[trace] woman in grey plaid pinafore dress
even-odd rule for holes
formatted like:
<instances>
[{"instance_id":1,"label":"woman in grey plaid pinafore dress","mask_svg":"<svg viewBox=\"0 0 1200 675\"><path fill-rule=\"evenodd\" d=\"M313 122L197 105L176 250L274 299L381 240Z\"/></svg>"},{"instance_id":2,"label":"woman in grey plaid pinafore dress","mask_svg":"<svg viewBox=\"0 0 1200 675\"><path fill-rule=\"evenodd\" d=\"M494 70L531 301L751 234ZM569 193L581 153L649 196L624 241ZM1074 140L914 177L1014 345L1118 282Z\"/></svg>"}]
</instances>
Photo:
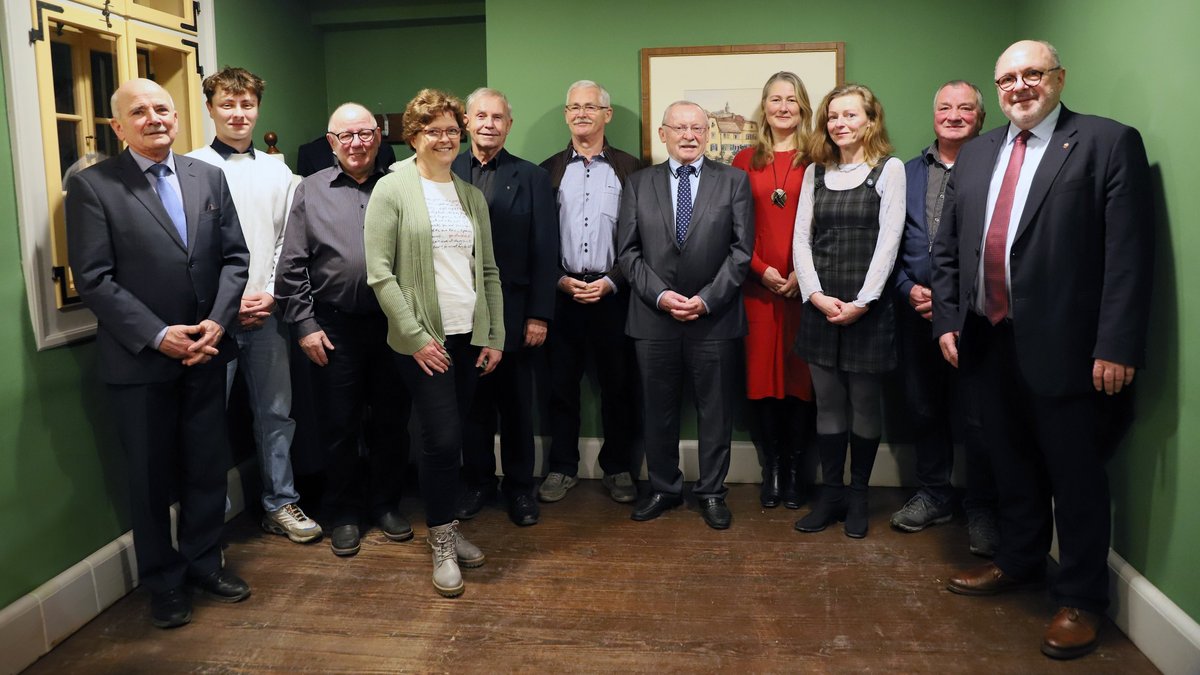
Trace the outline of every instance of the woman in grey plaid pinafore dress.
<instances>
[{"instance_id":1,"label":"woman in grey plaid pinafore dress","mask_svg":"<svg viewBox=\"0 0 1200 675\"><path fill-rule=\"evenodd\" d=\"M814 166L814 195L811 239L814 265L824 294L848 302L857 297L863 285L878 240L880 199L876 186L887 157L875 166L860 186L846 190L831 190L824 185L825 165ZM843 326L830 323L822 312L810 302L803 303L803 315L795 344L796 354L810 363L847 372L877 374L887 372L896 366L892 303L882 298L871 303L867 312L855 323Z\"/></svg>"}]
</instances>

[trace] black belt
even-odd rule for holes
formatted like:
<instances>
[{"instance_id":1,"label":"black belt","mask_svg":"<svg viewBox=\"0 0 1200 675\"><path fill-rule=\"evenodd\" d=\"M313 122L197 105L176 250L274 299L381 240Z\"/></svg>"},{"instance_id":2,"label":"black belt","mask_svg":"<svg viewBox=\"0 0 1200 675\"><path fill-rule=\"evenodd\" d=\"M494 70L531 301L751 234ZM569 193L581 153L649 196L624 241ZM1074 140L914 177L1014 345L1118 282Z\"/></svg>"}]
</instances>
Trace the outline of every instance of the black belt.
<instances>
[{"instance_id":1,"label":"black belt","mask_svg":"<svg viewBox=\"0 0 1200 675\"><path fill-rule=\"evenodd\" d=\"M571 278L582 281L586 283L590 283L604 278L608 274L602 273L581 273L565 272L565 275Z\"/></svg>"}]
</instances>

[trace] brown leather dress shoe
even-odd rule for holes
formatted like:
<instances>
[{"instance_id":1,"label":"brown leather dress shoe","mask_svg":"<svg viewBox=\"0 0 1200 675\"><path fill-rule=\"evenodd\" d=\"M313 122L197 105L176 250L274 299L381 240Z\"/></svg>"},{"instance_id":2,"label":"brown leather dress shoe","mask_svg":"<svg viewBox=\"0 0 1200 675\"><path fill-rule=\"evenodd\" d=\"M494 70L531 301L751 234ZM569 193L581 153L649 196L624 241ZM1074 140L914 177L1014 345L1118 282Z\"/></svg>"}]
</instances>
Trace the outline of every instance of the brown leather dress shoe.
<instances>
[{"instance_id":1,"label":"brown leather dress shoe","mask_svg":"<svg viewBox=\"0 0 1200 675\"><path fill-rule=\"evenodd\" d=\"M1061 607L1050 623L1045 633L1041 649L1046 656L1057 659L1071 659L1083 656L1095 650L1098 644L1098 631L1101 620L1100 615L1081 609L1066 607Z\"/></svg>"},{"instance_id":2,"label":"brown leather dress shoe","mask_svg":"<svg viewBox=\"0 0 1200 675\"><path fill-rule=\"evenodd\" d=\"M1041 586L1042 578L1016 578L1006 574L992 562L982 565L971 568L952 576L947 583L947 590L958 594L974 596L988 596L1010 591Z\"/></svg>"}]
</instances>

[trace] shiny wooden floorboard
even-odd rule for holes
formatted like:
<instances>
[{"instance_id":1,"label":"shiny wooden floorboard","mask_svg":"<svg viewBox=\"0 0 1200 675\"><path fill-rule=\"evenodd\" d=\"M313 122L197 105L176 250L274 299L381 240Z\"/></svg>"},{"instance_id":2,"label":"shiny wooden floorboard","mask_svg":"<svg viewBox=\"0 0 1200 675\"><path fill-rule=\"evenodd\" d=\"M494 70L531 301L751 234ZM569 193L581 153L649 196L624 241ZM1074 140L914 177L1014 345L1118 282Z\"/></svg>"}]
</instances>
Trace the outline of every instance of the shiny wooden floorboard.
<instances>
[{"instance_id":1,"label":"shiny wooden floorboard","mask_svg":"<svg viewBox=\"0 0 1200 675\"><path fill-rule=\"evenodd\" d=\"M484 567L465 571L466 593L458 599L440 599L430 585L431 560L416 499L405 500L406 513L418 526L416 540L393 544L375 530L365 533L361 553L349 559L334 558L326 540L305 547L260 532L256 517L243 514L228 527L227 565L251 583L254 594L243 603L228 606L197 597L191 625L165 632L149 626L148 593L139 590L116 604L31 667L29 673L682 672L1123 673L1157 672L1146 658L1111 624L1105 625L1098 652L1073 662L1055 662L1039 654L1041 633L1055 609L1045 593L1034 591L994 598L962 598L943 589L946 577L961 567L980 562L967 551L963 519L913 535L888 529L888 516L904 502L906 491L873 489L871 531L865 540L848 539L839 526L809 536L792 531L792 522L806 510L761 509L755 485L731 486L732 529L720 532L706 528L693 504L645 524L630 521L628 506L610 502L598 481L582 481L561 503L544 505L539 526L515 528L498 506L491 506L462 529L489 556Z\"/></svg>"}]
</instances>

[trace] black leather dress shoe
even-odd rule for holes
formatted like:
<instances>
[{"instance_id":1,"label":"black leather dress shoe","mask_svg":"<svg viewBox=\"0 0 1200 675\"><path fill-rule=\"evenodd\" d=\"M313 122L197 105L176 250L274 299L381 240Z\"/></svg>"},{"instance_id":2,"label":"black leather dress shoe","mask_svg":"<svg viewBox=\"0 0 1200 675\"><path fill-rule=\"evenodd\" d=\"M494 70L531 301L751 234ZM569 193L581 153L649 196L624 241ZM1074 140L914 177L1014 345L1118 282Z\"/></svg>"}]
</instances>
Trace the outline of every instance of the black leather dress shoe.
<instances>
[{"instance_id":1,"label":"black leather dress shoe","mask_svg":"<svg viewBox=\"0 0 1200 675\"><path fill-rule=\"evenodd\" d=\"M463 490L460 495L457 503L455 517L460 520L468 520L476 517L494 494L494 489L468 487Z\"/></svg>"},{"instance_id":2,"label":"black leather dress shoe","mask_svg":"<svg viewBox=\"0 0 1200 675\"><path fill-rule=\"evenodd\" d=\"M162 593L153 594L151 598L151 621L155 627L166 629L182 626L190 622L192 611L190 598L182 588L175 588Z\"/></svg>"},{"instance_id":3,"label":"black leather dress shoe","mask_svg":"<svg viewBox=\"0 0 1200 675\"><path fill-rule=\"evenodd\" d=\"M246 582L229 571L221 569L199 578L192 580L192 584L210 598L222 602L233 603L241 601L250 596L251 592L250 588Z\"/></svg>"},{"instance_id":4,"label":"black leather dress shoe","mask_svg":"<svg viewBox=\"0 0 1200 675\"><path fill-rule=\"evenodd\" d=\"M389 540L399 542L406 541L413 538L414 533L410 523L399 511L388 511L378 516L376 520L379 527L382 532Z\"/></svg>"},{"instance_id":5,"label":"black leather dress shoe","mask_svg":"<svg viewBox=\"0 0 1200 675\"><path fill-rule=\"evenodd\" d=\"M359 552L360 548L360 533L357 524L347 524L335 527L330 535L330 539L331 547L335 555L342 556L352 556Z\"/></svg>"},{"instance_id":6,"label":"black leather dress shoe","mask_svg":"<svg viewBox=\"0 0 1200 675\"><path fill-rule=\"evenodd\" d=\"M539 506L532 496L528 494L520 493L522 494L510 495L508 502L508 514L513 523L519 526L530 526L538 523L540 512Z\"/></svg>"},{"instance_id":7,"label":"black leather dress shoe","mask_svg":"<svg viewBox=\"0 0 1200 675\"><path fill-rule=\"evenodd\" d=\"M724 499L716 497L701 498L699 504L702 516L706 524L711 528L719 530L726 529L730 526L732 517L731 512L727 506Z\"/></svg>"},{"instance_id":8,"label":"black leather dress shoe","mask_svg":"<svg viewBox=\"0 0 1200 675\"><path fill-rule=\"evenodd\" d=\"M678 495L671 495L659 492L654 492L638 503L631 515L631 519L637 521L646 521L654 519L675 508L682 504L682 498Z\"/></svg>"}]
</instances>

